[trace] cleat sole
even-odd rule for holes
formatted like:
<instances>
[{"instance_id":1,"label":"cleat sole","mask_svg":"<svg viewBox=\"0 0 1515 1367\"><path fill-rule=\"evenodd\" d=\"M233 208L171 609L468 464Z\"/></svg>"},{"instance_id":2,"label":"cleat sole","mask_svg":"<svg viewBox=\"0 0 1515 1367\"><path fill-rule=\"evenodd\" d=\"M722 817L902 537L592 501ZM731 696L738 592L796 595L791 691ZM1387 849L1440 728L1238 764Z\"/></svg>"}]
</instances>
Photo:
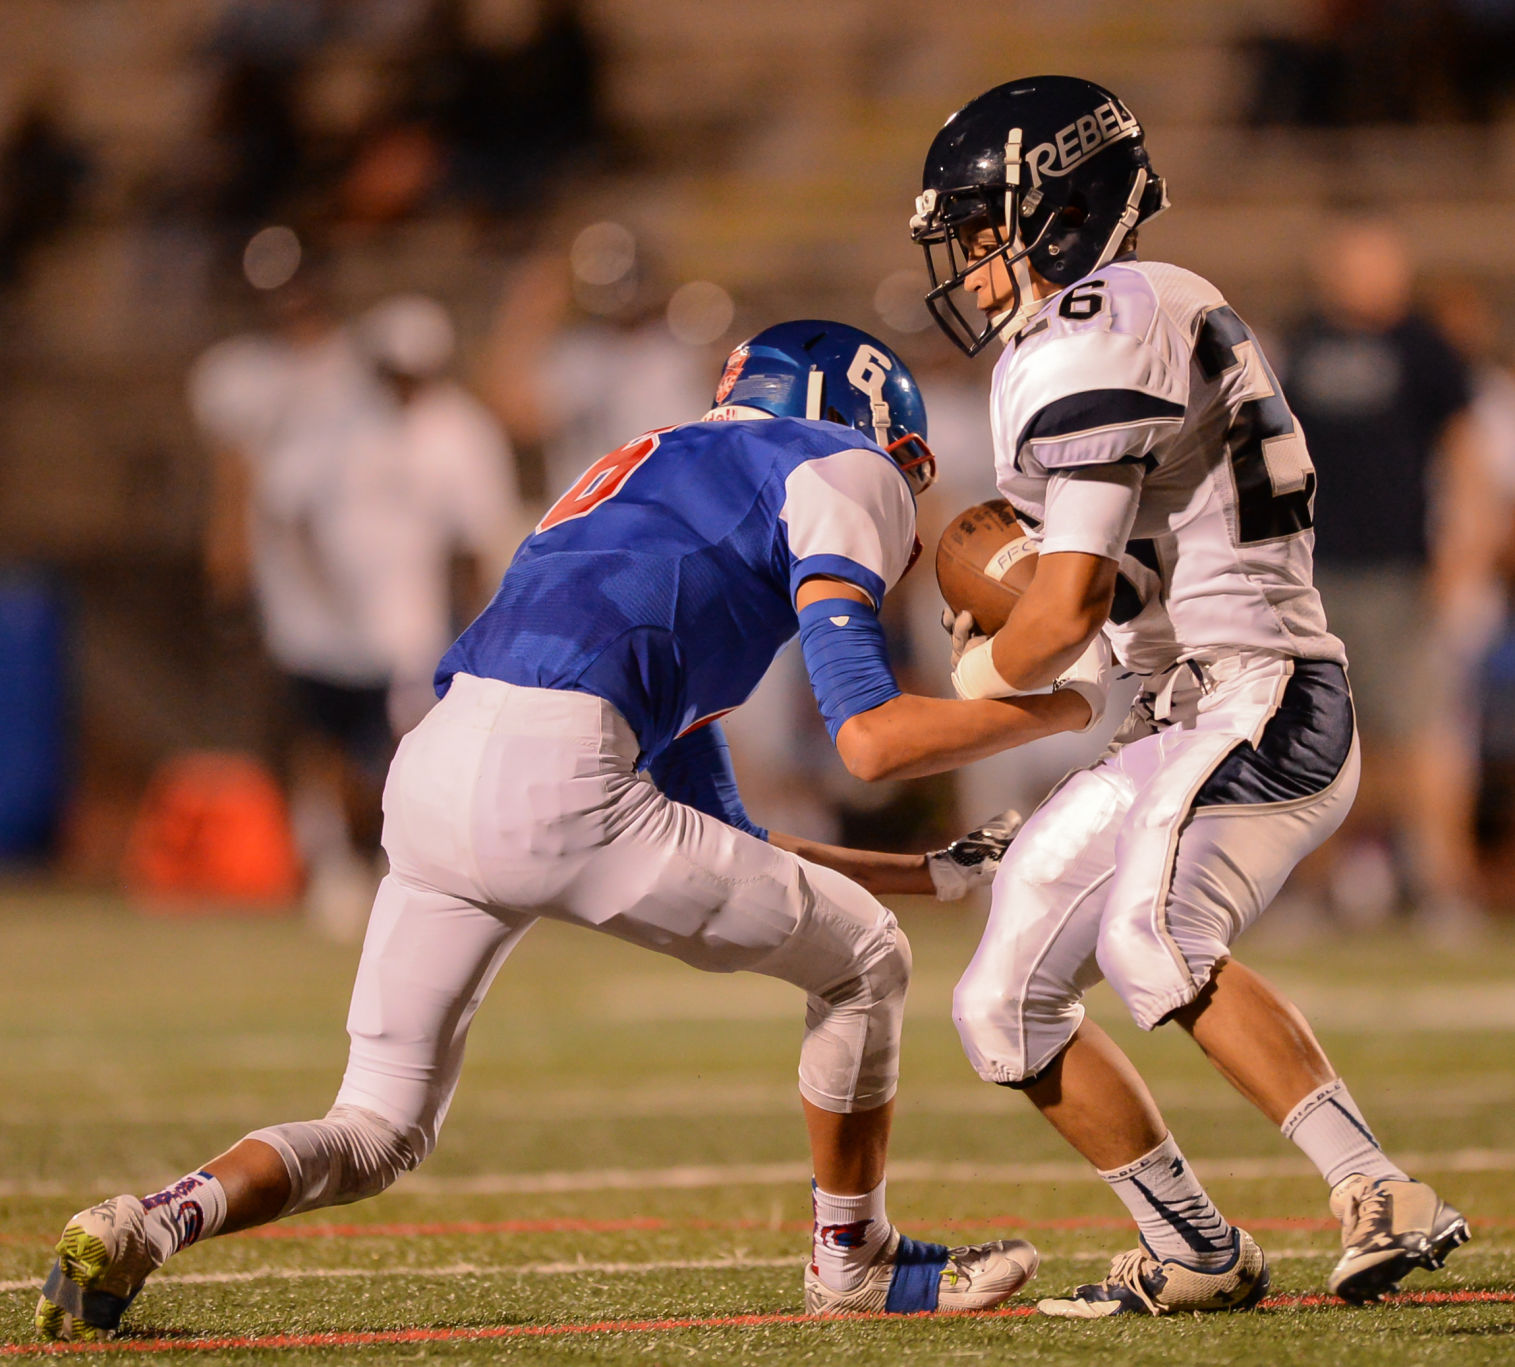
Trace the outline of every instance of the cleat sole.
<instances>
[{"instance_id":1,"label":"cleat sole","mask_svg":"<svg viewBox=\"0 0 1515 1367\"><path fill-rule=\"evenodd\" d=\"M91 1291L109 1268L109 1252L101 1239L75 1222L66 1227L55 1248L58 1272L82 1292ZM44 1295L39 1300L33 1321L39 1337L47 1341L102 1342L113 1338L113 1330L88 1323Z\"/></svg>"},{"instance_id":2,"label":"cleat sole","mask_svg":"<svg viewBox=\"0 0 1515 1367\"><path fill-rule=\"evenodd\" d=\"M1271 1277L1271 1270L1265 1265L1256 1284L1245 1298L1232 1308L1235 1312L1249 1311L1255 1309L1265 1297L1270 1289Z\"/></svg>"},{"instance_id":3,"label":"cleat sole","mask_svg":"<svg viewBox=\"0 0 1515 1367\"><path fill-rule=\"evenodd\" d=\"M1418 1269L1433 1271L1442 1268L1452 1252L1470 1239L1471 1235L1466 1219L1458 1214L1452 1223L1416 1248L1405 1249L1361 1271L1334 1289L1336 1295L1351 1304L1362 1305L1379 1302L1386 1296L1398 1293L1403 1277Z\"/></svg>"},{"instance_id":4,"label":"cleat sole","mask_svg":"<svg viewBox=\"0 0 1515 1367\"><path fill-rule=\"evenodd\" d=\"M1421 1265L1430 1271L1440 1269L1454 1250L1469 1241L1471 1233L1465 1217L1459 1217L1445 1230L1435 1237L1429 1248Z\"/></svg>"}]
</instances>

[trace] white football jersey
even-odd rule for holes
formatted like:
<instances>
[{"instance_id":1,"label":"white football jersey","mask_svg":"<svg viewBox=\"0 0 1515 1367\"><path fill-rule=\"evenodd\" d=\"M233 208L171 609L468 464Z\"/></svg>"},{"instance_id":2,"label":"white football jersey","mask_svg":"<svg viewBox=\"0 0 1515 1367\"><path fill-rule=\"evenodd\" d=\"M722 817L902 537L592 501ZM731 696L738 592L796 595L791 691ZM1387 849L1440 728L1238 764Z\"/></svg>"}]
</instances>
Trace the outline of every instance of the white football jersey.
<instances>
[{"instance_id":1,"label":"white football jersey","mask_svg":"<svg viewBox=\"0 0 1515 1367\"><path fill-rule=\"evenodd\" d=\"M1189 271L1167 264L1129 261L1105 267L1053 296L1007 349L994 371L991 412L998 488L1045 548L1107 554L1108 531L1087 536L1058 505L1046 527L1048 483L1061 472L1136 465L1140 471L1139 503L1124 553L1108 631L1119 661L1139 674L1154 674L1182 660L1240 647L1345 662L1343 647L1329 632L1312 578L1314 474L1304 440L1258 343L1213 285Z\"/></svg>"}]
</instances>

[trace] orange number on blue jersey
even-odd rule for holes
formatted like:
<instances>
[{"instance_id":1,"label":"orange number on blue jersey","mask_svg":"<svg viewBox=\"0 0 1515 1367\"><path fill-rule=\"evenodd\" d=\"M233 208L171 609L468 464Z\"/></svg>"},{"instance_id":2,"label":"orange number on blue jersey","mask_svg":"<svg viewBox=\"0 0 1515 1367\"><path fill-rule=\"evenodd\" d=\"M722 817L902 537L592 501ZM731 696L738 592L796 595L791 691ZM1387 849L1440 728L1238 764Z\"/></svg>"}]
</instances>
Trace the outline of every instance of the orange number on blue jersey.
<instances>
[{"instance_id":1,"label":"orange number on blue jersey","mask_svg":"<svg viewBox=\"0 0 1515 1367\"><path fill-rule=\"evenodd\" d=\"M582 517L619 492L627 479L657 448L663 428L642 435L593 463L549 510L536 527L537 532L545 531L563 522Z\"/></svg>"}]
</instances>

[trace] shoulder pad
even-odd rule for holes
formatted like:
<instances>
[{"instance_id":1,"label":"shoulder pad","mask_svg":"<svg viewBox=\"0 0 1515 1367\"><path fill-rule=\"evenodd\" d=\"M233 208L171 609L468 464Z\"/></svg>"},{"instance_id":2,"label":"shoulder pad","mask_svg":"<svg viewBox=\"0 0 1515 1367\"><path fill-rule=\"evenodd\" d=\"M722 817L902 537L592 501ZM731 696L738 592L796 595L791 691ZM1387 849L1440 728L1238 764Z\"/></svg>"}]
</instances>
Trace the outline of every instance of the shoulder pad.
<instances>
[{"instance_id":1,"label":"shoulder pad","mask_svg":"<svg viewBox=\"0 0 1515 1367\"><path fill-rule=\"evenodd\" d=\"M994 385L996 445L1019 469L1052 469L1144 458L1161 437L1176 430L1182 423L1188 398L1189 372L1186 346L1164 319L1151 286L1136 272L1119 269L1098 273L1049 300L1047 328L1004 356L996 369ZM1064 309L1089 316L1068 318L1056 316Z\"/></svg>"}]
</instances>

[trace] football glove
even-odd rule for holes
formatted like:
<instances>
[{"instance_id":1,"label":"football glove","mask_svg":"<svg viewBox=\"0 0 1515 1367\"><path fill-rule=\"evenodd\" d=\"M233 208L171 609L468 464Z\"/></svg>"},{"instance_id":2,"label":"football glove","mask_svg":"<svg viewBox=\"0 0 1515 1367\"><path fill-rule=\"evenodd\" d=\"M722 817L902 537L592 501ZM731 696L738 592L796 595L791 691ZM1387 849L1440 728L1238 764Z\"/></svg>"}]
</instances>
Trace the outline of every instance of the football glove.
<instances>
[{"instance_id":1,"label":"football glove","mask_svg":"<svg viewBox=\"0 0 1515 1367\"><path fill-rule=\"evenodd\" d=\"M950 608L943 607L941 621L943 627L951 636L951 666L955 670L964 651L974 638L985 639L977 630L972 614L966 610L954 614Z\"/></svg>"},{"instance_id":2,"label":"football glove","mask_svg":"<svg viewBox=\"0 0 1515 1367\"><path fill-rule=\"evenodd\" d=\"M1022 824L1023 819L1018 811L1009 810L982 826L955 840L944 849L926 854L927 866L938 900L947 901L958 900L974 889L991 882L1009 845Z\"/></svg>"}]
</instances>

